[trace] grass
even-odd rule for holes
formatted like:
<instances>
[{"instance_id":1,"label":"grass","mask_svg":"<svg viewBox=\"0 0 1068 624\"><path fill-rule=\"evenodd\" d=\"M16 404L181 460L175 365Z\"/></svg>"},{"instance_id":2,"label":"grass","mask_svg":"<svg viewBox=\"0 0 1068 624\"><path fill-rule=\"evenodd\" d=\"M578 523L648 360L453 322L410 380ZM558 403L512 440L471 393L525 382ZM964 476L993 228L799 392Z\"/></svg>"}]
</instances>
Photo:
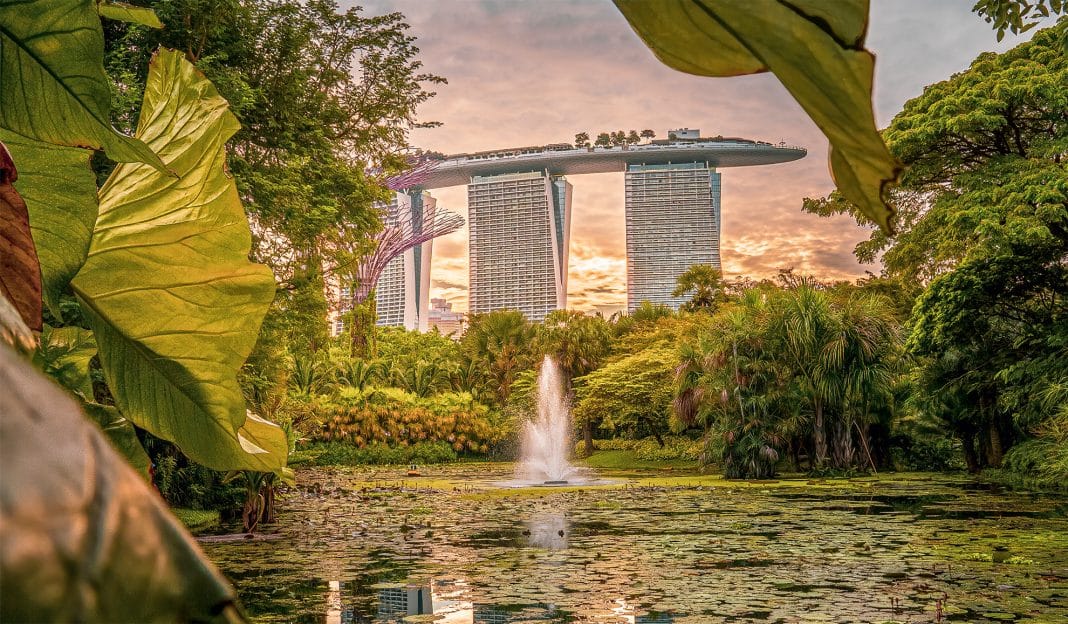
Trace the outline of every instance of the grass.
<instances>
[{"instance_id":1,"label":"grass","mask_svg":"<svg viewBox=\"0 0 1068 624\"><path fill-rule=\"evenodd\" d=\"M220 520L220 513L216 510L201 510L182 508L172 508L171 511L189 530L194 532L206 529L219 524Z\"/></svg>"}]
</instances>

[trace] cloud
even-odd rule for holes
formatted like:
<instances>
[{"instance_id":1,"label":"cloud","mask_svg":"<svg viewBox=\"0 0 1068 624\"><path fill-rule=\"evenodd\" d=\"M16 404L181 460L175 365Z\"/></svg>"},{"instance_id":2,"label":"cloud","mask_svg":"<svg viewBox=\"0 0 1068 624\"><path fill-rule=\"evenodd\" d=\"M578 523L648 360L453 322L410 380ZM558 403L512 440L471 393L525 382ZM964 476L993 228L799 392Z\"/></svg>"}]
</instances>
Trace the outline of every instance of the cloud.
<instances>
[{"instance_id":1,"label":"cloud","mask_svg":"<svg viewBox=\"0 0 1068 624\"><path fill-rule=\"evenodd\" d=\"M454 282L442 279L432 279L431 284L432 288L459 290L465 291L469 289L466 284Z\"/></svg>"}]
</instances>

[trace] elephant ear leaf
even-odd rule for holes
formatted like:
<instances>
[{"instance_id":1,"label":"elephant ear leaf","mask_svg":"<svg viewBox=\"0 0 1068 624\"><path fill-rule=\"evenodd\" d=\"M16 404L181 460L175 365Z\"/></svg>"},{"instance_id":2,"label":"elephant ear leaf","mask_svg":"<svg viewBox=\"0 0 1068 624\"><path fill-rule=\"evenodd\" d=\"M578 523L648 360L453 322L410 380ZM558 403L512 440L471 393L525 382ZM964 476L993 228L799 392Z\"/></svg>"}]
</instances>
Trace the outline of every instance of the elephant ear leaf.
<instances>
[{"instance_id":1,"label":"elephant ear leaf","mask_svg":"<svg viewBox=\"0 0 1068 624\"><path fill-rule=\"evenodd\" d=\"M10 154L4 144L0 142L0 293L15 307L24 323L31 329L41 331L42 325L41 283L40 265L30 226L28 209L25 202L14 186L18 173Z\"/></svg>"},{"instance_id":2,"label":"elephant ear leaf","mask_svg":"<svg viewBox=\"0 0 1068 624\"><path fill-rule=\"evenodd\" d=\"M784 0L668 0L653 3L640 0L615 0L617 6L643 41L662 62L675 69L692 74L710 76L731 76L769 71L775 75L827 137L831 145L830 170L841 193L883 229L889 229L893 211L887 200L888 187L896 182L903 167L890 154L875 125L871 102L875 57L863 47L867 27L868 1Z\"/></svg>"},{"instance_id":3,"label":"elephant ear leaf","mask_svg":"<svg viewBox=\"0 0 1068 624\"><path fill-rule=\"evenodd\" d=\"M93 0L24 0L17 2L0 2L0 126L32 139L65 146L103 149L112 160L123 162L143 162L165 172L163 161L142 141L118 133L109 123L110 89L103 66L104 42L102 27Z\"/></svg>"},{"instance_id":4,"label":"elephant ear leaf","mask_svg":"<svg viewBox=\"0 0 1068 624\"><path fill-rule=\"evenodd\" d=\"M153 9L110 0L97 0L97 10L102 17L127 22L158 29L164 27Z\"/></svg>"},{"instance_id":5,"label":"elephant ear leaf","mask_svg":"<svg viewBox=\"0 0 1068 624\"><path fill-rule=\"evenodd\" d=\"M225 143L240 127L215 89L179 52L161 49L151 62L137 136L147 142L180 177L172 178L142 164L124 164L117 167L100 191L99 214L87 259L72 284L97 338L102 368L122 414L140 427L179 446L192 460L218 470L280 471L286 462L284 431L272 425L270 442L251 440L241 431L246 422L245 402L235 375L254 345L261 322L274 295L275 283L269 268L248 261L252 235L234 183L225 170Z\"/></svg>"}]
</instances>

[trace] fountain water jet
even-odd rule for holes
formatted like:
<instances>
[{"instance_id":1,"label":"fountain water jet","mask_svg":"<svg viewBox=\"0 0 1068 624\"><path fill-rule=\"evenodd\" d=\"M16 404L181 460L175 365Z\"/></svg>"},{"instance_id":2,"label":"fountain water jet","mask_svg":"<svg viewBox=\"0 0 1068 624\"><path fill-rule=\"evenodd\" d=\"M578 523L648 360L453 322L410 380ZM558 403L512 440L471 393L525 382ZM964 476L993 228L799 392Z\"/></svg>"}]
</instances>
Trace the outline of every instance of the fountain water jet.
<instances>
[{"instance_id":1,"label":"fountain water jet","mask_svg":"<svg viewBox=\"0 0 1068 624\"><path fill-rule=\"evenodd\" d=\"M521 441L521 458L516 471L518 479L531 483L550 485L561 485L583 480L580 469L570 465L569 458L573 446L568 402L564 392L563 378L558 366L551 357L546 356L542 364L538 379L536 419L524 423Z\"/></svg>"}]
</instances>

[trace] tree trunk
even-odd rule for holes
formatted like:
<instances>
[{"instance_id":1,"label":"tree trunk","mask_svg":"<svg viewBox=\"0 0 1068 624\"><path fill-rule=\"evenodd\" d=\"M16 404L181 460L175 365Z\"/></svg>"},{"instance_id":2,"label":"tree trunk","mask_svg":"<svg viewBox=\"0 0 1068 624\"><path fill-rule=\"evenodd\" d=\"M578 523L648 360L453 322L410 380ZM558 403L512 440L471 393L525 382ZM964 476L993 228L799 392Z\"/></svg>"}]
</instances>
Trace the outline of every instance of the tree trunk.
<instances>
[{"instance_id":1,"label":"tree trunk","mask_svg":"<svg viewBox=\"0 0 1068 624\"><path fill-rule=\"evenodd\" d=\"M662 450L665 446L665 443L660 433L654 430L653 435L659 446Z\"/></svg>"},{"instance_id":2,"label":"tree trunk","mask_svg":"<svg viewBox=\"0 0 1068 624\"><path fill-rule=\"evenodd\" d=\"M996 422L992 419L989 426L988 441L989 439L989 450L988 459L990 467L1000 468L1004 455L1000 432Z\"/></svg>"},{"instance_id":3,"label":"tree trunk","mask_svg":"<svg viewBox=\"0 0 1068 624\"><path fill-rule=\"evenodd\" d=\"M974 436L970 434L961 435L962 448L968 471L973 474L978 473L979 469L979 461L974 442Z\"/></svg>"},{"instance_id":4,"label":"tree trunk","mask_svg":"<svg viewBox=\"0 0 1068 624\"><path fill-rule=\"evenodd\" d=\"M826 463L827 455L827 444L824 423L824 417L822 400L815 400L815 416L813 430L813 435L815 446L815 466L822 467Z\"/></svg>"},{"instance_id":5,"label":"tree trunk","mask_svg":"<svg viewBox=\"0 0 1068 624\"><path fill-rule=\"evenodd\" d=\"M835 422L834 458L836 466L841 469L847 469L853 467L854 449L850 424L844 417Z\"/></svg>"},{"instance_id":6,"label":"tree trunk","mask_svg":"<svg viewBox=\"0 0 1068 624\"><path fill-rule=\"evenodd\" d=\"M592 426L590 420L587 418L584 423L583 431L584 451L585 456L588 457L592 455L594 450L592 435Z\"/></svg>"}]
</instances>

